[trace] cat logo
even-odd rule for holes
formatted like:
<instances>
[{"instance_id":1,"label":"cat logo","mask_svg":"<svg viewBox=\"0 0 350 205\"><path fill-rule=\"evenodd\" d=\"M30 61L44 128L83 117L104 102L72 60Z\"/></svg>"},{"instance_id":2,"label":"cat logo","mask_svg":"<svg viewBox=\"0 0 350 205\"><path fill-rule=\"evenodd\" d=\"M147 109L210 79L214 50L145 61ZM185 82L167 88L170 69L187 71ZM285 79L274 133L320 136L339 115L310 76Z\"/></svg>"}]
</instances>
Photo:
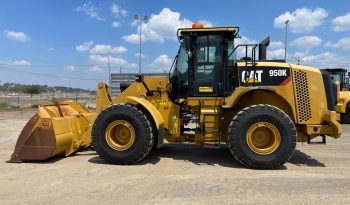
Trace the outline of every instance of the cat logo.
<instances>
[{"instance_id":1,"label":"cat logo","mask_svg":"<svg viewBox=\"0 0 350 205\"><path fill-rule=\"evenodd\" d=\"M242 82L245 83L260 83L262 79L262 76L263 70L257 70L254 72L255 71L242 71ZM255 76L254 74L255 73Z\"/></svg>"}]
</instances>

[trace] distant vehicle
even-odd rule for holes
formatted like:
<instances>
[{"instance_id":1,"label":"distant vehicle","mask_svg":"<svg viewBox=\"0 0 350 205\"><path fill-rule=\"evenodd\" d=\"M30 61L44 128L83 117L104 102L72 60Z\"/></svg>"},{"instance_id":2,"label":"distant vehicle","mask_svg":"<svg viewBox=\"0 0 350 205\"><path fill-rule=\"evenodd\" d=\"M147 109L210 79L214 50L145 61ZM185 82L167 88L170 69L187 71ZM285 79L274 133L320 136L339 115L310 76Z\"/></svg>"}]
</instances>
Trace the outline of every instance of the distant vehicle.
<instances>
[{"instance_id":1,"label":"distant vehicle","mask_svg":"<svg viewBox=\"0 0 350 205\"><path fill-rule=\"evenodd\" d=\"M339 83L340 87L339 97L339 101L337 104L337 112L341 114L340 115L341 123L348 124L350 124L350 89L349 74L346 69L342 68L328 68L323 70L328 72L331 76L331 78L334 82Z\"/></svg>"}]
</instances>

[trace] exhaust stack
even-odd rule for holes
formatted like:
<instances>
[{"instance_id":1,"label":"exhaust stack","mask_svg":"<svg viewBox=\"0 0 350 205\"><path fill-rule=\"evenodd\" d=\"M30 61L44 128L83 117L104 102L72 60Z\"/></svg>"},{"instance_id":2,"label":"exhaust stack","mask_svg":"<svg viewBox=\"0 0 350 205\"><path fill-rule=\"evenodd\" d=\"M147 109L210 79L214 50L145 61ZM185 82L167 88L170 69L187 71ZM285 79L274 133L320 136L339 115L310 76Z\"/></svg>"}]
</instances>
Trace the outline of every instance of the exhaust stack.
<instances>
[{"instance_id":1,"label":"exhaust stack","mask_svg":"<svg viewBox=\"0 0 350 205\"><path fill-rule=\"evenodd\" d=\"M266 60L266 48L270 43L270 38L268 35L264 40L259 43L259 60Z\"/></svg>"}]
</instances>

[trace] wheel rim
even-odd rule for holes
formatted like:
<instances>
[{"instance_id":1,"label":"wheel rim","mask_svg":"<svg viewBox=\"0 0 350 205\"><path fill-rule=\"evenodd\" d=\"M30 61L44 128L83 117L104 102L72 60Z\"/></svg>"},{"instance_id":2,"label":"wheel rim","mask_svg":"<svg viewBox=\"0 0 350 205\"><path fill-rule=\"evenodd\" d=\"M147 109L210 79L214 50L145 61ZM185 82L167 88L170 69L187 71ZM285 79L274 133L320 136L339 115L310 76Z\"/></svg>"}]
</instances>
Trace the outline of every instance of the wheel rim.
<instances>
[{"instance_id":1,"label":"wheel rim","mask_svg":"<svg viewBox=\"0 0 350 205\"><path fill-rule=\"evenodd\" d=\"M116 120L111 123L110 123L106 129L105 136L105 138L109 146L113 149L119 151L123 151L128 149L131 147L135 140L135 131L132 125L128 122L124 120Z\"/></svg>"},{"instance_id":2,"label":"wheel rim","mask_svg":"<svg viewBox=\"0 0 350 205\"><path fill-rule=\"evenodd\" d=\"M264 155L270 154L274 152L280 146L281 140L281 136L279 130L273 124L266 122L258 122L254 124L248 129L246 136L246 140L248 145L251 150L257 154Z\"/></svg>"}]
</instances>

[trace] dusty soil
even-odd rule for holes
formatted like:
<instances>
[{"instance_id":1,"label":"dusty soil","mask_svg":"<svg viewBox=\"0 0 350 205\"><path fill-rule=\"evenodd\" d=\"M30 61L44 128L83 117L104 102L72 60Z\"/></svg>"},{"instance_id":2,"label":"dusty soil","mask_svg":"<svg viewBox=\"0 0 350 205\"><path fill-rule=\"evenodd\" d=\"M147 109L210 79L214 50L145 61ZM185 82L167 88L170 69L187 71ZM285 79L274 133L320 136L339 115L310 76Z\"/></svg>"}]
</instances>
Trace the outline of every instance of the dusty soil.
<instances>
[{"instance_id":1,"label":"dusty soil","mask_svg":"<svg viewBox=\"0 0 350 205\"><path fill-rule=\"evenodd\" d=\"M294 157L279 170L251 170L241 167L231 156L226 147L204 149L189 145L175 145L167 144L163 148L152 153L142 163L131 166L119 166L107 164L91 150L80 152L68 158L58 158L40 163L6 163L12 153L17 138L22 128L34 112L0 112L0 204L350 204L350 126L343 126L343 136L337 140L328 138L327 145L316 145L298 144Z\"/></svg>"}]
</instances>

